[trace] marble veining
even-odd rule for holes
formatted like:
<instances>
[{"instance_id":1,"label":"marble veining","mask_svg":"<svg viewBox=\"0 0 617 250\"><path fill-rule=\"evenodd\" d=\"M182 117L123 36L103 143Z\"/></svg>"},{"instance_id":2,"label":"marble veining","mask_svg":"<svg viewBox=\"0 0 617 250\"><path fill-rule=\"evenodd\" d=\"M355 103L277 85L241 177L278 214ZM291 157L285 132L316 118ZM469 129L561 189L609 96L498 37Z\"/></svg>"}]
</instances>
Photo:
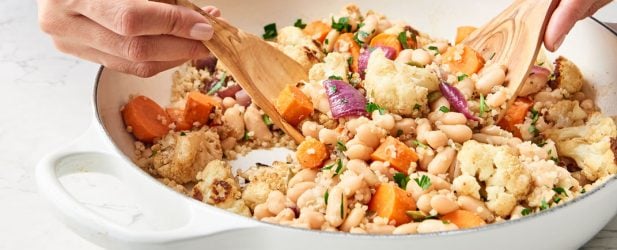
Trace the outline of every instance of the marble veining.
<instances>
[{"instance_id":1,"label":"marble veining","mask_svg":"<svg viewBox=\"0 0 617 250\"><path fill-rule=\"evenodd\" d=\"M65 145L85 131L89 124L92 116L91 105L91 91L98 66L60 53L53 48L51 40L38 30L35 1L5 0L0 12L0 89L0 171L0 249L78 249L87 250L100 248L76 235L54 217L44 200L37 193L34 178L34 166L42 156ZM71 185L78 185L85 195L84 201L87 206L91 207L122 224L140 227L141 211L127 200L119 197L111 202L111 194L98 193L97 184L75 178ZM617 249L617 219L615 219L586 245L584 249ZM617 24L617 3L612 3L598 18ZM87 199L91 195L102 199Z\"/></svg>"}]
</instances>

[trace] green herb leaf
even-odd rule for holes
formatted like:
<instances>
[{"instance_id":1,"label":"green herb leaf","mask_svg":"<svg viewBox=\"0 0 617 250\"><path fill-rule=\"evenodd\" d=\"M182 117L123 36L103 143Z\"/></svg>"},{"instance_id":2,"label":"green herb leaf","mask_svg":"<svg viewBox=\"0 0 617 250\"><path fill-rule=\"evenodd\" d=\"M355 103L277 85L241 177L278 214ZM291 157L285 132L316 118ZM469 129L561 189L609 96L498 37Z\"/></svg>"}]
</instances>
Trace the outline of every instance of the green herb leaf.
<instances>
[{"instance_id":1,"label":"green herb leaf","mask_svg":"<svg viewBox=\"0 0 617 250\"><path fill-rule=\"evenodd\" d=\"M543 199L541 202L540 211L542 211L548 209L549 207L548 202L547 204L546 200Z\"/></svg>"},{"instance_id":2,"label":"green herb leaf","mask_svg":"<svg viewBox=\"0 0 617 250\"><path fill-rule=\"evenodd\" d=\"M544 62L541 62L536 65L538 66L543 66L544 64Z\"/></svg>"},{"instance_id":3,"label":"green herb leaf","mask_svg":"<svg viewBox=\"0 0 617 250\"><path fill-rule=\"evenodd\" d=\"M263 114L262 117L262 119L267 126L273 125L273 123L271 119L267 114Z\"/></svg>"},{"instance_id":4,"label":"green herb leaf","mask_svg":"<svg viewBox=\"0 0 617 250\"><path fill-rule=\"evenodd\" d=\"M536 124L539 118L540 113L536 110L533 108L532 107L530 111L532 115L532 124Z\"/></svg>"},{"instance_id":5,"label":"green herb leaf","mask_svg":"<svg viewBox=\"0 0 617 250\"><path fill-rule=\"evenodd\" d=\"M451 223L449 222L451 221L444 220L442 220L442 223L446 225Z\"/></svg>"},{"instance_id":6,"label":"green herb leaf","mask_svg":"<svg viewBox=\"0 0 617 250\"><path fill-rule=\"evenodd\" d=\"M275 38L278 36L277 30L276 23L272 23L265 26L264 27L264 33L262 36L263 38L267 40Z\"/></svg>"},{"instance_id":7,"label":"green herb leaf","mask_svg":"<svg viewBox=\"0 0 617 250\"><path fill-rule=\"evenodd\" d=\"M466 74L462 74L458 76L457 79L459 82L463 80L465 80L463 79L470 77Z\"/></svg>"},{"instance_id":8,"label":"green herb leaf","mask_svg":"<svg viewBox=\"0 0 617 250\"><path fill-rule=\"evenodd\" d=\"M521 215L525 216L529 215L532 211L530 208L526 208L521 211Z\"/></svg>"},{"instance_id":9,"label":"green herb leaf","mask_svg":"<svg viewBox=\"0 0 617 250\"><path fill-rule=\"evenodd\" d=\"M370 34L364 31L362 31L360 30L354 34L354 39L359 45L363 45L364 44L364 40L370 36Z\"/></svg>"},{"instance_id":10,"label":"green herb leaf","mask_svg":"<svg viewBox=\"0 0 617 250\"><path fill-rule=\"evenodd\" d=\"M450 112L450 109L449 108L445 106L441 106L439 109L441 112L446 113Z\"/></svg>"},{"instance_id":11,"label":"green herb leaf","mask_svg":"<svg viewBox=\"0 0 617 250\"><path fill-rule=\"evenodd\" d=\"M428 146L422 143L418 140L414 140L413 143L413 144L417 146L417 147L428 148Z\"/></svg>"},{"instance_id":12,"label":"green herb leaf","mask_svg":"<svg viewBox=\"0 0 617 250\"><path fill-rule=\"evenodd\" d=\"M336 163L337 167L335 170L335 175L339 175L341 174L343 169L343 165L341 159L337 159Z\"/></svg>"},{"instance_id":13,"label":"green herb leaf","mask_svg":"<svg viewBox=\"0 0 617 250\"><path fill-rule=\"evenodd\" d=\"M440 92L442 91L435 91L428 94L428 102L431 103L437 100L443 96L444 95Z\"/></svg>"},{"instance_id":14,"label":"green herb leaf","mask_svg":"<svg viewBox=\"0 0 617 250\"><path fill-rule=\"evenodd\" d=\"M304 21L301 19L297 19L294 24L294 26L298 28L303 29L306 27L306 24L302 22Z\"/></svg>"},{"instance_id":15,"label":"green herb leaf","mask_svg":"<svg viewBox=\"0 0 617 250\"><path fill-rule=\"evenodd\" d=\"M431 181L429 177L425 175L423 175L419 178L414 178L414 180L423 190L427 190L431 185Z\"/></svg>"},{"instance_id":16,"label":"green herb leaf","mask_svg":"<svg viewBox=\"0 0 617 250\"><path fill-rule=\"evenodd\" d=\"M152 154L148 157L151 158L157 155L158 153L158 151L156 150L152 150L151 153Z\"/></svg>"},{"instance_id":17,"label":"green herb leaf","mask_svg":"<svg viewBox=\"0 0 617 250\"><path fill-rule=\"evenodd\" d=\"M492 60L496 54L494 51L490 56L489 59L490 60Z\"/></svg>"},{"instance_id":18,"label":"green herb leaf","mask_svg":"<svg viewBox=\"0 0 617 250\"><path fill-rule=\"evenodd\" d=\"M483 117L485 113L486 112L488 107L487 106L485 98L483 94L480 94L480 117Z\"/></svg>"},{"instance_id":19,"label":"green herb leaf","mask_svg":"<svg viewBox=\"0 0 617 250\"><path fill-rule=\"evenodd\" d=\"M399 173L401 172L394 174L393 178L395 182L396 183L397 183L400 188L405 189L407 185L410 180L409 176L403 173Z\"/></svg>"},{"instance_id":20,"label":"green herb leaf","mask_svg":"<svg viewBox=\"0 0 617 250\"><path fill-rule=\"evenodd\" d=\"M336 148L339 152L343 152L347 151L347 148L343 142L339 141L338 140L336 144Z\"/></svg>"},{"instance_id":21,"label":"green herb leaf","mask_svg":"<svg viewBox=\"0 0 617 250\"><path fill-rule=\"evenodd\" d=\"M245 131L243 138L243 141L248 141L250 138L249 134L247 134L249 133Z\"/></svg>"},{"instance_id":22,"label":"green herb leaf","mask_svg":"<svg viewBox=\"0 0 617 250\"><path fill-rule=\"evenodd\" d=\"M438 55L439 54L439 50L438 47L434 46L429 46L428 49L434 51L434 55Z\"/></svg>"},{"instance_id":23,"label":"green herb leaf","mask_svg":"<svg viewBox=\"0 0 617 250\"><path fill-rule=\"evenodd\" d=\"M416 103L413 108L413 110L420 110L422 106L420 104Z\"/></svg>"},{"instance_id":24,"label":"green herb leaf","mask_svg":"<svg viewBox=\"0 0 617 250\"><path fill-rule=\"evenodd\" d=\"M579 193L584 194L587 192L585 188L582 188L581 192Z\"/></svg>"},{"instance_id":25,"label":"green herb leaf","mask_svg":"<svg viewBox=\"0 0 617 250\"><path fill-rule=\"evenodd\" d=\"M324 200L326 206L328 203L329 192L327 189L324 194Z\"/></svg>"},{"instance_id":26,"label":"green herb leaf","mask_svg":"<svg viewBox=\"0 0 617 250\"><path fill-rule=\"evenodd\" d=\"M329 94L331 95L335 93L336 93L337 89L337 86L335 85L331 85L329 88Z\"/></svg>"},{"instance_id":27,"label":"green herb leaf","mask_svg":"<svg viewBox=\"0 0 617 250\"><path fill-rule=\"evenodd\" d=\"M344 218L344 198L345 198L343 193L341 193L341 197L340 212L340 217L343 218Z\"/></svg>"},{"instance_id":28,"label":"green herb leaf","mask_svg":"<svg viewBox=\"0 0 617 250\"><path fill-rule=\"evenodd\" d=\"M186 133L185 132L181 132L180 135L181 136L186 136Z\"/></svg>"},{"instance_id":29,"label":"green herb leaf","mask_svg":"<svg viewBox=\"0 0 617 250\"><path fill-rule=\"evenodd\" d=\"M344 79L340 76L338 76L332 75L327 78L330 80L342 80Z\"/></svg>"},{"instance_id":30,"label":"green herb leaf","mask_svg":"<svg viewBox=\"0 0 617 250\"><path fill-rule=\"evenodd\" d=\"M553 200L555 204L557 204L563 199L559 197L558 197L554 197Z\"/></svg>"},{"instance_id":31,"label":"green herb leaf","mask_svg":"<svg viewBox=\"0 0 617 250\"><path fill-rule=\"evenodd\" d=\"M556 192L559 195L565 195L563 196L568 197L568 195L565 189L561 187L554 187L552 190Z\"/></svg>"},{"instance_id":32,"label":"green herb leaf","mask_svg":"<svg viewBox=\"0 0 617 250\"><path fill-rule=\"evenodd\" d=\"M402 135L403 135L404 132L402 131L404 130L398 129L396 133L396 136L399 137Z\"/></svg>"},{"instance_id":33,"label":"green herb leaf","mask_svg":"<svg viewBox=\"0 0 617 250\"><path fill-rule=\"evenodd\" d=\"M351 26L349 23L349 18L347 17L342 17L340 18L339 18L338 22L333 19L335 18L332 18L332 28L340 32L345 31L350 32L351 30Z\"/></svg>"},{"instance_id":34,"label":"green herb leaf","mask_svg":"<svg viewBox=\"0 0 617 250\"><path fill-rule=\"evenodd\" d=\"M536 124L531 124L528 129L528 132L534 136L535 137L537 137L538 136L540 132L535 125Z\"/></svg>"},{"instance_id":35,"label":"green herb leaf","mask_svg":"<svg viewBox=\"0 0 617 250\"><path fill-rule=\"evenodd\" d=\"M222 88L224 83L226 82L227 78L227 73L225 72L224 71L221 78L207 93L207 95L212 95L216 93Z\"/></svg>"},{"instance_id":36,"label":"green herb leaf","mask_svg":"<svg viewBox=\"0 0 617 250\"><path fill-rule=\"evenodd\" d=\"M410 49L408 42L407 32L405 31L398 33L398 40L401 44L404 49Z\"/></svg>"},{"instance_id":37,"label":"green herb leaf","mask_svg":"<svg viewBox=\"0 0 617 250\"><path fill-rule=\"evenodd\" d=\"M378 110L381 115L385 114L385 109L381 108L378 104L372 102L368 102L366 106L366 109L369 114L371 114L376 110Z\"/></svg>"}]
</instances>

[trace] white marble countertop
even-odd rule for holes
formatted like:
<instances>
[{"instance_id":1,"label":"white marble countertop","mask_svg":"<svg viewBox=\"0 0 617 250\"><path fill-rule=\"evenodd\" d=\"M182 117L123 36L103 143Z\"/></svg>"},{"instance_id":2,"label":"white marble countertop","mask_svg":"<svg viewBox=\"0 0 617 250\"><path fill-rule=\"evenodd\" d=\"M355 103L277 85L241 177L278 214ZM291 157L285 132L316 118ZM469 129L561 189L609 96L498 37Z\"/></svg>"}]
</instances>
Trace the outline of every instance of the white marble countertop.
<instances>
[{"instance_id":1,"label":"white marble countertop","mask_svg":"<svg viewBox=\"0 0 617 250\"><path fill-rule=\"evenodd\" d=\"M99 66L61 54L54 49L49 38L40 32L37 26L35 1L5 0L0 11L0 74L0 107L4 107L0 117L0 249L101 249L73 233L52 215L45 202L37 193L34 178L34 166L43 155L66 144L86 130L92 118L91 97L94 78ZM617 249L617 219L614 219L607 227L584 247L590 249ZM607 22L617 23L617 3L613 3L595 16Z\"/></svg>"}]
</instances>

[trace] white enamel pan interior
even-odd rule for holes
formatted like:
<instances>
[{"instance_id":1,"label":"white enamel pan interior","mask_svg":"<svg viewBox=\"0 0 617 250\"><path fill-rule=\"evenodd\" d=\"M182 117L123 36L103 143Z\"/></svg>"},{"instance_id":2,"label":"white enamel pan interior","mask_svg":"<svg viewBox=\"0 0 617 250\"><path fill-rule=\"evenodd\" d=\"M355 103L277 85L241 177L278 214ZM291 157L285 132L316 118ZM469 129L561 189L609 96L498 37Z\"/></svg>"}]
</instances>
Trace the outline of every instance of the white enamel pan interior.
<instances>
[{"instance_id":1,"label":"white enamel pan interior","mask_svg":"<svg viewBox=\"0 0 617 250\"><path fill-rule=\"evenodd\" d=\"M420 235L398 236L356 235L302 230L263 223L226 212L184 196L164 186L132 163L133 139L125 130L119 111L131 93L146 95L163 105L169 102L172 69L149 79L143 79L103 69L98 76L95 91L95 103L96 117L90 130L71 145L47 156L37 166L37 181L41 194L49 200L51 206L61 219L78 234L102 246L114 249L347 249L576 249L596 234L617 212L617 200L613 197L617 189L617 182L612 179L597 189L571 202L553 209L521 219L470 230ZM581 68L590 86L587 91L594 93L601 108L608 114L617 115L617 36L593 19L587 19L576 26L558 53L574 61ZM507 5L510 1L464 1L456 0L372 1L354 1L364 10L375 9L394 19L406 20L415 27L437 37L453 38L456 25L480 25ZM347 2L338 0L320 1L300 1L266 0L259 1L217 0L209 3L220 7L228 20L249 31L261 34L263 25L276 21L279 27L291 24L298 18L309 20L322 17L339 10ZM82 172L99 173L114 177L127 188L140 210L139 220L143 221L147 227L136 228L113 222L78 201L59 181L61 177ZM275 152L260 151L234 163L234 167L243 168L256 161L265 162L286 157L283 149Z\"/></svg>"}]
</instances>

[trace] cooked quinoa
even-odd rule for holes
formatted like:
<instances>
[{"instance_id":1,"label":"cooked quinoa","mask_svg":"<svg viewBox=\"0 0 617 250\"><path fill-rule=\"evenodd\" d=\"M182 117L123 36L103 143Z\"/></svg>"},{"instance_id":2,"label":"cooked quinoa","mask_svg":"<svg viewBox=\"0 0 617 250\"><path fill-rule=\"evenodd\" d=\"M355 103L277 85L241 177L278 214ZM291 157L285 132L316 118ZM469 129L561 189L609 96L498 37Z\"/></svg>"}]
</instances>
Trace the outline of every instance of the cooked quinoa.
<instances>
[{"instance_id":1,"label":"cooked quinoa","mask_svg":"<svg viewBox=\"0 0 617 250\"><path fill-rule=\"evenodd\" d=\"M174 73L169 116L156 118L163 122L165 134L152 141L135 141L135 162L154 177L175 190L208 204L262 221L309 229L367 234L409 234L456 230L516 219L561 205L593 189L617 173L617 128L613 119L602 114L591 99L582 92L584 78L575 64L564 57L559 57L552 66L542 54L513 106L507 106L508 91L504 86L507 67L495 64L490 58L469 59L470 48L433 38L402 22L395 22L372 10L364 14L354 5L347 5L340 12L302 26L304 22L280 29L270 43L310 70L308 80L297 84L302 96L310 101L312 111L296 126L307 139L299 145L277 128L261 110L250 101L224 67L212 57L186 64ZM282 147L297 151L283 162L259 163L249 169L233 172L229 162L253 150ZM214 103L203 124L182 116L175 119L170 110L188 112L191 93L201 93ZM139 130L126 120L129 134ZM498 123L495 117L506 111L506 118ZM344 105L353 101L367 105Z\"/></svg>"}]
</instances>

